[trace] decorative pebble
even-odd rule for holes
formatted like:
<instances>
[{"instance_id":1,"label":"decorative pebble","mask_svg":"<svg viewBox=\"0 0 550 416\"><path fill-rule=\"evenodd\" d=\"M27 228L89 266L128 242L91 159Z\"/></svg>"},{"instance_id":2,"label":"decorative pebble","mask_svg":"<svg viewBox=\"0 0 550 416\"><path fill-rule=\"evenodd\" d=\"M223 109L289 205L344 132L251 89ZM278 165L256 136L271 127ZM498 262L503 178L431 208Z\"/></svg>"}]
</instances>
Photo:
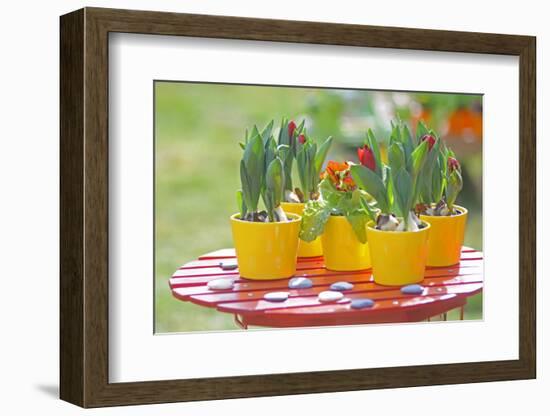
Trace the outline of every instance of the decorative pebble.
<instances>
[{"instance_id":1,"label":"decorative pebble","mask_svg":"<svg viewBox=\"0 0 550 416\"><path fill-rule=\"evenodd\" d=\"M234 279L221 278L223 279L217 279L209 281L207 285L209 289L214 290L225 290L233 288L234 283Z\"/></svg>"},{"instance_id":2,"label":"decorative pebble","mask_svg":"<svg viewBox=\"0 0 550 416\"><path fill-rule=\"evenodd\" d=\"M412 284L412 285L403 286L400 291L404 294L422 294L424 290L424 287L420 285L416 284Z\"/></svg>"},{"instance_id":3,"label":"decorative pebble","mask_svg":"<svg viewBox=\"0 0 550 416\"><path fill-rule=\"evenodd\" d=\"M341 282L338 282L331 284L330 289L334 291L338 291L342 292L343 291L347 291L353 289L354 285L348 282L344 281L339 281Z\"/></svg>"},{"instance_id":4,"label":"decorative pebble","mask_svg":"<svg viewBox=\"0 0 550 416\"><path fill-rule=\"evenodd\" d=\"M369 308L373 306L375 302L371 299L367 298L362 298L360 299L353 299L351 302L351 308L356 309L360 309Z\"/></svg>"},{"instance_id":5,"label":"decorative pebble","mask_svg":"<svg viewBox=\"0 0 550 416\"><path fill-rule=\"evenodd\" d=\"M287 300L289 296L289 292L269 292L264 295L264 299L271 302L283 302Z\"/></svg>"},{"instance_id":6,"label":"decorative pebble","mask_svg":"<svg viewBox=\"0 0 550 416\"><path fill-rule=\"evenodd\" d=\"M219 262L219 267L223 270L234 270L238 268L238 264L235 262L227 261L229 262Z\"/></svg>"},{"instance_id":7,"label":"decorative pebble","mask_svg":"<svg viewBox=\"0 0 550 416\"><path fill-rule=\"evenodd\" d=\"M323 291L318 294L318 300L321 302L334 302L339 300L343 298L344 296L341 292L333 291Z\"/></svg>"},{"instance_id":8,"label":"decorative pebble","mask_svg":"<svg viewBox=\"0 0 550 416\"><path fill-rule=\"evenodd\" d=\"M288 286L292 289L305 289L310 288L314 285L313 284L312 280L304 277L298 277L294 278L290 278Z\"/></svg>"}]
</instances>

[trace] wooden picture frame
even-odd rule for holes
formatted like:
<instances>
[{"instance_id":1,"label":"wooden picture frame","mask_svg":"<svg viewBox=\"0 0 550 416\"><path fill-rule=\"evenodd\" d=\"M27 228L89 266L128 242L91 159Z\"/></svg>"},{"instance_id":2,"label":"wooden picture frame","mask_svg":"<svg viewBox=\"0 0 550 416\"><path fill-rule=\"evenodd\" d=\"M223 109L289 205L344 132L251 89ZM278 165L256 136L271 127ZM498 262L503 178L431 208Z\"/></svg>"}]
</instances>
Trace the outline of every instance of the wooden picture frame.
<instances>
[{"instance_id":1,"label":"wooden picture frame","mask_svg":"<svg viewBox=\"0 0 550 416\"><path fill-rule=\"evenodd\" d=\"M61 108L61 151L60 334L60 398L80 406L91 407L329 392L536 378L536 162L535 139L536 117L536 41L534 37L524 36L292 21L92 8L86 8L62 16L60 20ZM108 383L108 171L108 36L111 32L336 45L508 55L519 56L520 182L519 325L519 359L515 360L348 370L124 383Z\"/></svg>"}]
</instances>

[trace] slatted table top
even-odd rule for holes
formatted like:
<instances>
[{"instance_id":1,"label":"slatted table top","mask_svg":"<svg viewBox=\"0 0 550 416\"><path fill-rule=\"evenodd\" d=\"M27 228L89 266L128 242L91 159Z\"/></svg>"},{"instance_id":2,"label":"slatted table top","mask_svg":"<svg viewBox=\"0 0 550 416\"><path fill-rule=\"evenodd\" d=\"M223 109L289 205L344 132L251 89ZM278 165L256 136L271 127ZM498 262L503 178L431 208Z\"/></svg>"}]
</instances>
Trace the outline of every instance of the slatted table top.
<instances>
[{"instance_id":1,"label":"slatted table top","mask_svg":"<svg viewBox=\"0 0 550 416\"><path fill-rule=\"evenodd\" d=\"M307 277L313 281L313 287L306 289L288 289L289 279L265 281L248 280L239 276L238 269L223 270L220 264L236 264L234 249L224 249L206 254L180 267L171 277L169 283L173 296L183 301L189 301L201 306L214 308L221 312L234 314L238 324L244 327L251 325L274 327L287 327L378 323L409 322L421 321L465 305L467 298L481 292L483 288L483 258L481 252L464 247L459 265L437 268L427 268L424 280L420 283L424 288L423 293L418 295L404 295L398 287L381 286L373 282L370 269L356 272L336 272L325 269L322 257L298 259L296 277ZM330 284L346 280L354 285L353 289L344 292L343 300L331 303L323 303L318 300L318 293L329 289ZM234 279L233 288L225 290L213 290L208 287L208 282L222 278ZM263 299L266 293L280 291L289 292L288 300L281 302L271 302ZM371 308L351 309L350 301L357 298L369 298L375 302Z\"/></svg>"}]
</instances>

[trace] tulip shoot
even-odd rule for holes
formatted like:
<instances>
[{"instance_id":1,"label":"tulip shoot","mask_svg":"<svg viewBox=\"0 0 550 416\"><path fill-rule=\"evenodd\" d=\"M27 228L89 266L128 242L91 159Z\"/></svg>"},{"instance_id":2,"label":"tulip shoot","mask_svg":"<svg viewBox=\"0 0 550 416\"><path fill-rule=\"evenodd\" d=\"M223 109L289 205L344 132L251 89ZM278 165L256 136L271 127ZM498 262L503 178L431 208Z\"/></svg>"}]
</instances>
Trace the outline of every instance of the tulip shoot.
<instances>
[{"instance_id":1,"label":"tulip shoot","mask_svg":"<svg viewBox=\"0 0 550 416\"><path fill-rule=\"evenodd\" d=\"M303 120L299 126L297 126L294 121L283 118L280 126L277 143L279 146L286 145L290 150L290 155L283 160L283 167L285 178L285 198L289 203L294 201L288 201L289 195L293 192L292 173L293 163L296 152L296 146L297 136L300 135L304 127L305 122Z\"/></svg>"},{"instance_id":2,"label":"tulip shoot","mask_svg":"<svg viewBox=\"0 0 550 416\"><path fill-rule=\"evenodd\" d=\"M250 135L246 132L244 141L241 145L244 150L240 165L241 189L237 191L237 202L240 212L240 219L248 221L268 221L275 222L289 220L280 205L284 197L285 191L285 182L284 165L291 156L291 147L286 144L277 144L272 134L273 130L273 122L270 122L261 133L255 125ZM260 197L261 197L267 212L258 210Z\"/></svg>"},{"instance_id":3,"label":"tulip shoot","mask_svg":"<svg viewBox=\"0 0 550 416\"><path fill-rule=\"evenodd\" d=\"M414 212L415 203L418 199L421 189L422 176L430 151L430 141L414 139L406 125L400 121L393 123L388 150L388 165L384 165L378 161L375 171L363 164L351 166L351 175L357 185L375 201L374 206L362 204L365 211L369 216L375 216L379 229L390 231L414 231L419 229L419 223ZM376 141L373 136L369 143L374 144ZM368 136L374 135L369 131Z\"/></svg>"},{"instance_id":4,"label":"tulip shoot","mask_svg":"<svg viewBox=\"0 0 550 416\"><path fill-rule=\"evenodd\" d=\"M454 211L454 205L457 197L461 190L463 186L463 181L460 166L454 155L451 150L447 157L448 165L446 176L446 183L445 192L446 202L451 215Z\"/></svg>"},{"instance_id":5,"label":"tulip shoot","mask_svg":"<svg viewBox=\"0 0 550 416\"><path fill-rule=\"evenodd\" d=\"M283 164L279 157L275 157L270 163L266 172L266 182L265 189L262 195L267 211L270 222L281 221L286 221L288 220L280 205L284 194L284 187Z\"/></svg>"},{"instance_id":6,"label":"tulip shoot","mask_svg":"<svg viewBox=\"0 0 550 416\"><path fill-rule=\"evenodd\" d=\"M305 131L299 137L303 138L298 141L296 154L297 170L301 186L300 190L296 190L296 194L302 196L302 202L306 202L310 200L314 200L318 198L319 194L318 188L320 180L320 175L322 167L332 142L332 137L327 138L319 147L310 138Z\"/></svg>"},{"instance_id":7,"label":"tulip shoot","mask_svg":"<svg viewBox=\"0 0 550 416\"><path fill-rule=\"evenodd\" d=\"M391 123L391 131L387 151L387 164L382 161L378 142L372 130L368 129L363 145L356 151L359 163L330 161L321 175L323 166L333 141L331 136L319 145L312 140L305 128L303 120L298 126L294 121L282 118L278 133L274 132L273 120L261 132L256 125L245 133L244 142L240 143L243 153L240 165L241 188L237 193L237 202L240 212L240 218L247 221L288 221L287 217L281 207L281 202L305 202L300 237L306 241L312 241L322 234L325 225L331 215L344 215L352 227L359 241L366 242L366 224L369 219L375 221L378 229L386 231L415 231L423 226L416 214L437 215L454 215L454 204L463 186L461 167L453 151L447 147L434 131L420 121L413 136L406 124L399 120ZM294 161L300 186L293 188L292 180ZM259 211L260 197L266 210Z\"/></svg>"},{"instance_id":8,"label":"tulip shoot","mask_svg":"<svg viewBox=\"0 0 550 416\"><path fill-rule=\"evenodd\" d=\"M440 216L453 215L455 212L454 205L457 197L463 187L463 183L460 164L456 158L454 152L443 143L432 130L429 130L422 124L423 131L427 131L423 137L429 136L434 138L434 143L430 151L421 175L421 191L417 201L416 212L427 215Z\"/></svg>"}]
</instances>

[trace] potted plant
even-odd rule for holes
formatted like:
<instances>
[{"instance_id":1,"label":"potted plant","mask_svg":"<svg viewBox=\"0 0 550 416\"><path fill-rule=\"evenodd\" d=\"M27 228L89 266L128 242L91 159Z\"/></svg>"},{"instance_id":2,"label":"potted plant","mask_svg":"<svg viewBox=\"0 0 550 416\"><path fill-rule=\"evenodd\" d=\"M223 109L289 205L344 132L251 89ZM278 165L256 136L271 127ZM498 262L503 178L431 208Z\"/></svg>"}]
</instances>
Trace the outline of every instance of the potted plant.
<instances>
[{"instance_id":1,"label":"potted plant","mask_svg":"<svg viewBox=\"0 0 550 416\"><path fill-rule=\"evenodd\" d=\"M351 175L359 187L370 195L371 199L362 198L362 206L372 219L367 225L367 234L372 262L373 280L380 285L399 286L420 282L424 277L428 248L429 224L418 219L414 211L415 203L419 189L419 179L430 150L428 142L415 140L406 125L399 122L393 126L388 149L388 165L382 165L377 142L372 131L368 132L366 145L362 148L368 153L374 167L364 164L351 166Z\"/></svg>"},{"instance_id":2,"label":"potted plant","mask_svg":"<svg viewBox=\"0 0 550 416\"><path fill-rule=\"evenodd\" d=\"M366 226L369 217L362 205L363 191L359 190L351 176L352 161L340 163L333 161L329 161L319 186L319 198L306 203L303 215L300 238L306 241L312 241L320 235L322 243L325 265L327 269L339 271L348 271L368 269L371 265L369 247L367 243Z\"/></svg>"},{"instance_id":3,"label":"potted plant","mask_svg":"<svg viewBox=\"0 0 550 416\"><path fill-rule=\"evenodd\" d=\"M277 145L271 133L273 124L271 122L261 133L255 125L250 135L246 134L243 146L244 150L240 165L241 190L237 191L237 199L240 212L231 216L232 232L240 275L244 278L262 280L287 278L295 274L296 268L298 237L301 219L297 214L286 214L281 206L285 188L284 164L290 154L290 148L286 145ZM259 211L260 196L263 201L266 210Z\"/></svg>"},{"instance_id":4,"label":"potted plant","mask_svg":"<svg viewBox=\"0 0 550 416\"><path fill-rule=\"evenodd\" d=\"M291 150L284 163L285 181L285 199L281 206L287 212L302 215L306 203L311 200L317 200L319 196L318 188L321 170L332 142L332 137L327 138L319 147L307 133L303 121L297 128L295 122L283 119L279 133L279 145L287 145ZM322 256L323 252L320 238L318 237L310 242L300 239L298 247L298 257L313 257ZM296 160L296 164L300 186L293 188L292 183L292 176L293 160Z\"/></svg>"},{"instance_id":5,"label":"potted plant","mask_svg":"<svg viewBox=\"0 0 550 416\"><path fill-rule=\"evenodd\" d=\"M458 195L462 189L463 184L460 165L453 151L446 146L442 142L433 131L429 131L421 122L418 127L422 139L432 144L432 153L428 159L424 168L425 172L422 184L416 211L421 220L425 221L431 225L427 265L437 267L449 266L459 263L464 237L468 213L467 209L455 204Z\"/></svg>"}]
</instances>

